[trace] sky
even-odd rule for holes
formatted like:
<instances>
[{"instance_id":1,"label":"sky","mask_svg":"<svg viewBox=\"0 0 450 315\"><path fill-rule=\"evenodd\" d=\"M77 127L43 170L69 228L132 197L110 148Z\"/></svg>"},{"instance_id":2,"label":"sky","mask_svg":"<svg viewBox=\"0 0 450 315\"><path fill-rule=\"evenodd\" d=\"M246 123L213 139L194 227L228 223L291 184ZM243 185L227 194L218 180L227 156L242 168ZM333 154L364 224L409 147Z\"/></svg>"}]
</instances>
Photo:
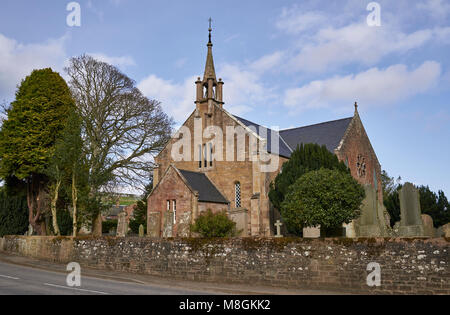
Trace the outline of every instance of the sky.
<instances>
[{"instance_id":1,"label":"sky","mask_svg":"<svg viewBox=\"0 0 450 315\"><path fill-rule=\"evenodd\" d=\"M213 50L217 76L223 78L225 108L232 113L268 127L284 129L353 116L355 100L359 105L359 113L383 169L391 175L418 185L429 185L433 191L442 190L450 197L450 0L408 1L377 1L375 10L368 0L305 1L273 0L229 0L225 1L183 0L157 1L129 0L79 0L81 26L69 26L67 22L69 0L0 0L0 102L13 101L16 87L33 69L50 67L64 76L64 69L70 57L86 54L115 65L132 79L146 96L160 101L164 110L180 125L194 109L195 79L203 74L207 48L209 17L213 19Z\"/></svg>"}]
</instances>

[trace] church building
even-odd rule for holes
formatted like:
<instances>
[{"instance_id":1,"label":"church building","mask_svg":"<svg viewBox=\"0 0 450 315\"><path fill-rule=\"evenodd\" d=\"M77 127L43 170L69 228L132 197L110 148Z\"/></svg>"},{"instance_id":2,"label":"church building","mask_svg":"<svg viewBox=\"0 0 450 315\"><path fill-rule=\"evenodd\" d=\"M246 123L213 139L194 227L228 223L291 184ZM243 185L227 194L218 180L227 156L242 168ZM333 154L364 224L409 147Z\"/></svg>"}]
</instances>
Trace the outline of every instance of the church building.
<instances>
[{"instance_id":1,"label":"church building","mask_svg":"<svg viewBox=\"0 0 450 315\"><path fill-rule=\"evenodd\" d=\"M280 171L284 162L288 161L292 152L301 144L314 143L325 146L350 168L352 176L364 185L370 185L374 188L378 201L382 203L381 167L358 113L357 103L353 117L324 122L313 125L278 131L267 129L251 121L229 113L223 100L224 91L224 82L216 77L212 50L211 31L210 27L206 63L203 79L199 78L195 83L196 89L195 108L179 130L155 159L157 166L154 171L153 180L154 187L148 198L148 235L152 237L190 237L190 226L201 213L209 209L215 212L226 210L230 218L235 221L242 236L273 236L275 232L275 223L280 217L278 210L271 205L268 195L270 184ZM237 130L245 131L245 136L241 137ZM271 167L265 167L272 161L278 161Z\"/></svg>"}]
</instances>

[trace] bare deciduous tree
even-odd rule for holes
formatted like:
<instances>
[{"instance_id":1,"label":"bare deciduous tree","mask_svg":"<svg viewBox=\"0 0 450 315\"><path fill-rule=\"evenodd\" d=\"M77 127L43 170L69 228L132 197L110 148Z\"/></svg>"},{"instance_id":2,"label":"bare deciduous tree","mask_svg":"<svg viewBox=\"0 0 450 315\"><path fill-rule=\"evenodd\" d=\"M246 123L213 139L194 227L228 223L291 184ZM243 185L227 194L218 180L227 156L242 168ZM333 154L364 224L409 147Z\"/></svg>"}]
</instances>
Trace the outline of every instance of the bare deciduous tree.
<instances>
[{"instance_id":1,"label":"bare deciduous tree","mask_svg":"<svg viewBox=\"0 0 450 315\"><path fill-rule=\"evenodd\" d=\"M140 187L148 181L148 177L154 166L153 156L161 150L168 140L171 134L173 122L163 111L160 102L146 98L135 86L135 82L122 73L115 67L106 63L98 61L86 55L71 59L70 66L65 69L70 78L69 85L82 120L82 135L88 157L91 188L97 191L107 184L116 180L119 184Z\"/></svg>"}]
</instances>

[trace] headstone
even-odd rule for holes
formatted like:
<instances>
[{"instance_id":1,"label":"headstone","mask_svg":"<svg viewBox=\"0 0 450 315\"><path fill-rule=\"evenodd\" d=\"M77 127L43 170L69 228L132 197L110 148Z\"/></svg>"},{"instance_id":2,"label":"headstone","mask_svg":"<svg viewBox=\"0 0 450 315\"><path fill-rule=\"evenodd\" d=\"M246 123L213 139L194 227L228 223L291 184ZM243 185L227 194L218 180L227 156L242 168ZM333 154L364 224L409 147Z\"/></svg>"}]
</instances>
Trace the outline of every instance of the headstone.
<instances>
[{"instance_id":1,"label":"headstone","mask_svg":"<svg viewBox=\"0 0 450 315\"><path fill-rule=\"evenodd\" d=\"M245 238L248 234L248 210L244 208L240 208L236 209L232 209L230 212L230 219L236 223L236 230L241 233L238 235Z\"/></svg>"},{"instance_id":2,"label":"headstone","mask_svg":"<svg viewBox=\"0 0 450 315\"><path fill-rule=\"evenodd\" d=\"M179 221L177 224L177 236L182 238L186 238L190 236L191 215L191 211L185 211L179 215Z\"/></svg>"},{"instance_id":3,"label":"headstone","mask_svg":"<svg viewBox=\"0 0 450 315\"><path fill-rule=\"evenodd\" d=\"M320 238L321 236L321 230L320 226L318 227L313 227L303 228L303 238Z\"/></svg>"},{"instance_id":4,"label":"headstone","mask_svg":"<svg viewBox=\"0 0 450 315\"><path fill-rule=\"evenodd\" d=\"M140 238L144 237L144 226L141 224L139 227L139 237L142 237Z\"/></svg>"},{"instance_id":5,"label":"headstone","mask_svg":"<svg viewBox=\"0 0 450 315\"><path fill-rule=\"evenodd\" d=\"M162 237L165 238L172 238L173 236L173 212L171 211L166 211L164 214L164 218L163 233Z\"/></svg>"},{"instance_id":6,"label":"headstone","mask_svg":"<svg viewBox=\"0 0 450 315\"><path fill-rule=\"evenodd\" d=\"M358 221L359 229L359 237L377 237L382 236L382 231L380 225L380 221L378 220L377 197L376 189L371 185L369 184L364 186L365 191L366 195L361 208L361 215Z\"/></svg>"},{"instance_id":7,"label":"headstone","mask_svg":"<svg viewBox=\"0 0 450 315\"><path fill-rule=\"evenodd\" d=\"M281 220L277 220L275 224L274 224L276 228L277 231L275 237L277 238L281 238L284 236L282 235L281 234L281 227L283 224L279 221Z\"/></svg>"},{"instance_id":8,"label":"headstone","mask_svg":"<svg viewBox=\"0 0 450 315\"><path fill-rule=\"evenodd\" d=\"M412 183L405 183L400 191L399 196L400 202L401 218L399 230L399 235L403 237L419 237L424 236L424 230L423 223L421 218L421 214L419 192Z\"/></svg>"},{"instance_id":9,"label":"headstone","mask_svg":"<svg viewBox=\"0 0 450 315\"><path fill-rule=\"evenodd\" d=\"M149 237L154 238L160 238L161 236L161 213L159 212L152 212L148 213L147 229L147 233Z\"/></svg>"},{"instance_id":10,"label":"headstone","mask_svg":"<svg viewBox=\"0 0 450 315\"><path fill-rule=\"evenodd\" d=\"M435 237L433 220L431 216L424 214L421 215L424 229L424 235L431 238Z\"/></svg>"},{"instance_id":11,"label":"headstone","mask_svg":"<svg viewBox=\"0 0 450 315\"><path fill-rule=\"evenodd\" d=\"M450 223L448 223L444 225L443 224L442 229L446 238L449 238L450 236Z\"/></svg>"},{"instance_id":12,"label":"headstone","mask_svg":"<svg viewBox=\"0 0 450 315\"><path fill-rule=\"evenodd\" d=\"M128 232L128 224L126 218L127 214L126 212L122 212L118 214L118 219L117 232L116 236L119 237L126 237L126 236Z\"/></svg>"},{"instance_id":13,"label":"headstone","mask_svg":"<svg viewBox=\"0 0 450 315\"><path fill-rule=\"evenodd\" d=\"M355 225L355 221L353 221L347 224L343 224L343 226L345 229L345 236L348 238L356 238L356 232Z\"/></svg>"}]
</instances>

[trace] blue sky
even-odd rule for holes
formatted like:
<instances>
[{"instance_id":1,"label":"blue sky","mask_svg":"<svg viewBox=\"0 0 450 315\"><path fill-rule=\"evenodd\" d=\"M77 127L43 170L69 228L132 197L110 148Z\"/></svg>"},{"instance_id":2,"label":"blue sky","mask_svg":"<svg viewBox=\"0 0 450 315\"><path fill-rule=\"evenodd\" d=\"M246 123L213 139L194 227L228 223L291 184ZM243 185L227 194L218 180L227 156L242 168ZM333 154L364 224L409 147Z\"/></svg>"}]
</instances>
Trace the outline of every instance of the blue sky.
<instances>
[{"instance_id":1,"label":"blue sky","mask_svg":"<svg viewBox=\"0 0 450 315\"><path fill-rule=\"evenodd\" d=\"M381 27L369 27L367 21L367 0L334 1L243 0L209 1L81 0L81 27L69 27L66 23L68 0L2 0L0 6L0 100L12 101L16 85L35 68L50 67L62 73L68 58L85 53L114 64L135 81L146 96L160 100L165 111L181 124L194 107L195 78L203 74L206 52L208 17L213 17L214 55L217 75L225 80L224 97L228 111L269 127L288 128L348 117L353 114L353 103L358 100L361 117L383 168L393 176L402 176L403 181L429 185L434 191L441 189L450 196L450 1L442 0L418 1L378 1L381 9Z\"/></svg>"}]
</instances>

